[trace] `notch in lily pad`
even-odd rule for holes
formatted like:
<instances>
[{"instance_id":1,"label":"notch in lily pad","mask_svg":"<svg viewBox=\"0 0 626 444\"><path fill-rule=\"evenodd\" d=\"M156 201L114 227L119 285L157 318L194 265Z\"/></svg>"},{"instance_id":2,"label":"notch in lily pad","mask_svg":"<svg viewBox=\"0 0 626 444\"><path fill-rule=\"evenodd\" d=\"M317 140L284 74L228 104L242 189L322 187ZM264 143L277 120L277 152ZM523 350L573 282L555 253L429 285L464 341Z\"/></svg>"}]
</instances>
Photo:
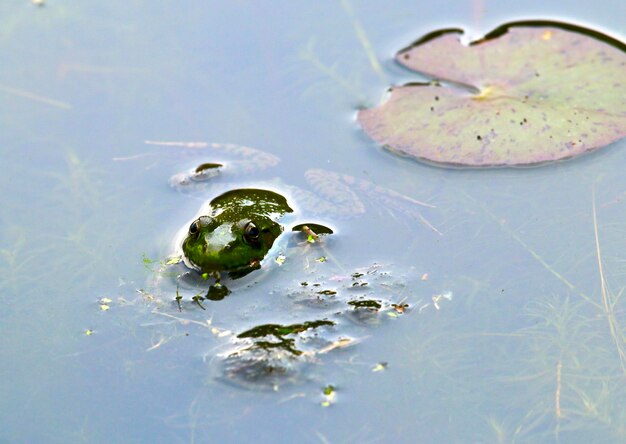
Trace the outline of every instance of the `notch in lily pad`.
<instances>
[{"instance_id":1,"label":"notch in lily pad","mask_svg":"<svg viewBox=\"0 0 626 444\"><path fill-rule=\"evenodd\" d=\"M431 78L428 83L413 83L391 88L388 100L378 107L362 110L357 115L364 132L394 153L441 165L482 167L495 166L529 166L570 158L601 148L626 136L626 44L602 33L571 24L549 21L522 21L502 25L481 39L467 44L461 43L462 29L448 29L432 32L396 54L396 61L407 68Z\"/></svg>"}]
</instances>

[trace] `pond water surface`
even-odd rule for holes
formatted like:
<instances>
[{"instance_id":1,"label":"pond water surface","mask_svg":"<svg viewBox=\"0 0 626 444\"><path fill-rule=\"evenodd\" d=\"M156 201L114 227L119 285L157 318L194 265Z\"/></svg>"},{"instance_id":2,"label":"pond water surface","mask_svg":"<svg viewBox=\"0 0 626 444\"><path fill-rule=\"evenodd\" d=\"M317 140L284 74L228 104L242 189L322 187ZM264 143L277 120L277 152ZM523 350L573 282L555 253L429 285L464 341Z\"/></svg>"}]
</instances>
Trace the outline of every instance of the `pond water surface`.
<instances>
[{"instance_id":1,"label":"pond water surface","mask_svg":"<svg viewBox=\"0 0 626 444\"><path fill-rule=\"evenodd\" d=\"M562 3L541 1L371 2L246 2L50 1L40 8L25 0L0 5L0 127L0 303L0 443L135 442L626 442L626 309L622 293L626 286L626 153L624 141L582 158L539 168L474 171L437 168L393 156L369 141L354 122L357 108L378 104L388 86L417 79L391 62L395 51L431 30L451 26L467 28L477 37L504 22L530 18L566 20L598 29L624 40L626 4L616 1ZM242 285L223 301L183 302L181 312L174 301L175 289L155 289L153 271L172 251L171 241L180 227L188 224L207 195L179 193L167 186L170 175L214 158L210 155L191 156L147 141L230 143L253 147L281 158L278 166L223 181L236 186L280 178L282 184L306 187L304 171L318 167L374 183L436 206L419 211L441 234L404 212L391 212L365 197L366 213L353 219L325 218L338 232L325 242L302 253L288 247L285 263ZM336 323L309 330L304 346L310 359L296 360L293 376L262 384L238 384L223 362L241 341L234 336L259 325L312 322L326 319ZM382 300L384 310L357 315L348 301ZM321 282L320 287L338 294L320 296L306 287ZM408 304L404 312L390 306Z\"/></svg>"}]
</instances>

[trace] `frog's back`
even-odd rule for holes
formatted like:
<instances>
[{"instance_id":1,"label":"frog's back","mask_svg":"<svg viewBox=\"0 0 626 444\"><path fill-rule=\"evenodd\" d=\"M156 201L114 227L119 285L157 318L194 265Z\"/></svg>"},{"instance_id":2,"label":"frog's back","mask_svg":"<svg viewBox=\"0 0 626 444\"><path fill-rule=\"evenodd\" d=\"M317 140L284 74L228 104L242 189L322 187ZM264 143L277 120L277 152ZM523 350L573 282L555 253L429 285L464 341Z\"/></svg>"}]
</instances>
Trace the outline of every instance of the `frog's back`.
<instances>
[{"instance_id":1,"label":"frog's back","mask_svg":"<svg viewBox=\"0 0 626 444\"><path fill-rule=\"evenodd\" d=\"M262 214L274 218L293 212L285 197L275 192L265 189L243 188L228 191L216 197L210 201L210 207L215 211L237 208L244 214L249 213Z\"/></svg>"}]
</instances>

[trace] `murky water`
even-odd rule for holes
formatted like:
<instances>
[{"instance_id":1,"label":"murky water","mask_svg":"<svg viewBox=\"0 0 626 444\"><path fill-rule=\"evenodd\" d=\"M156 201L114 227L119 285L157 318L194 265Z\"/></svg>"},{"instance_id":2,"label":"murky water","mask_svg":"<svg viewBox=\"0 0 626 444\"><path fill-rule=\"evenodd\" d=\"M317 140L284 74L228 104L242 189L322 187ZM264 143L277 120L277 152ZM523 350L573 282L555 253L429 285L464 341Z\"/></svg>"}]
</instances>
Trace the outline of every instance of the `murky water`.
<instances>
[{"instance_id":1,"label":"murky water","mask_svg":"<svg viewBox=\"0 0 626 444\"><path fill-rule=\"evenodd\" d=\"M556 442L620 442L626 439L626 376L624 287L626 192L624 141L580 159L537 169L473 171L439 169L395 157L370 143L353 121L356 108L378 103L388 85L413 78L391 62L393 52L427 32L445 26L464 26L478 35L504 22L522 18L548 18L580 22L624 39L624 3L609 0L598 5L537 2L394 2L386 7L358 1L271 4L186 2L182 5L116 1L71 3L51 0L41 9L24 0L1 6L0 153L3 168L0 183L0 442ZM211 158L185 156L145 141L230 142L264 150L282 159L275 167L222 181L235 186L280 178L282 184L306 187L305 170L321 167L380 185L437 206L420 212L442 235L403 212L389 212L365 196L366 214L347 220L324 217L337 231L321 250L317 246L302 253L285 242L286 262L244 283L222 302L204 301L205 311L187 299L179 312L174 288L154 287L154 267L172 251L171 240L211 195L178 193L167 186L170 175ZM321 320L335 323L308 329L296 340L306 358L290 361L289 375L264 385L235 382L226 357L244 344L236 335L264 324L296 325ZM348 301L379 300L385 308L377 313L356 310ZM382 69L369 60L364 38L368 41ZM338 294L317 294L313 283Z\"/></svg>"}]
</instances>

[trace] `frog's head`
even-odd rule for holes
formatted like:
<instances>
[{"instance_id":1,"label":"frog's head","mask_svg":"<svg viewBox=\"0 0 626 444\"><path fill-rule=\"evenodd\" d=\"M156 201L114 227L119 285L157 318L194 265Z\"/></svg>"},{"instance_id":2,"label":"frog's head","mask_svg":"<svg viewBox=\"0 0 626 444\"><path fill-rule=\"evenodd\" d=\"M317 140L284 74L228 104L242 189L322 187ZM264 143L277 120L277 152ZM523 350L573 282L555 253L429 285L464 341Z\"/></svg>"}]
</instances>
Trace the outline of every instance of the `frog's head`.
<instances>
[{"instance_id":1,"label":"frog's head","mask_svg":"<svg viewBox=\"0 0 626 444\"><path fill-rule=\"evenodd\" d=\"M236 220L226 219L219 217L226 213L222 213L216 217L204 216L197 219L190 224L188 233L182 245L184 255L191 264L202 272L218 272L222 271L235 272L251 271L256 268L271 248L277 237L282 233L283 229L281 225L267 217L258 215L253 215Z\"/></svg>"},{"instance_id":2,"label":"frog's head","mask_svg":"<svg viewBox=\"0 0 626 444\"><path fill-rule=\"evenodd\" d=\"M209 215L199 217L190 224L188 232L182 244L182 249L187 261L202 273L221 272L227 271L233 276L241 276L257 268L283 230L277 219L285 213L292 211L287 204L285 198L273 192L265 190L244 189L228 191L210 202L211 211Z\"/></svg>"}]
</instances>

